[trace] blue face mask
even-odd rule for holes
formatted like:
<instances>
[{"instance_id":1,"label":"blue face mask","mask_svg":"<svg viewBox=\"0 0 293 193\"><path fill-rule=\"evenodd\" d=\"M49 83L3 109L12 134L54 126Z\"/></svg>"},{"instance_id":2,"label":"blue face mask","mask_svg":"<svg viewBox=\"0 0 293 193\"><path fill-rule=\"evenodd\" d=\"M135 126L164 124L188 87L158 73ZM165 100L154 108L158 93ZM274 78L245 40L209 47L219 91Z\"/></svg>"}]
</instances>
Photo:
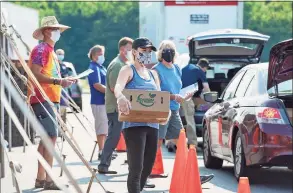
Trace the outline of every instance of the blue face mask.
<instances>
[{"instance_id":1,"label":"blue face mask","mask_svg":"<svg viewBox=\"0 0 293 193\"><path fill-rule=\"evenodd\" d=\"M64 57L64 55L57 55L57 57L59 61L63 61Z\"/></svg>"}]
</instances>

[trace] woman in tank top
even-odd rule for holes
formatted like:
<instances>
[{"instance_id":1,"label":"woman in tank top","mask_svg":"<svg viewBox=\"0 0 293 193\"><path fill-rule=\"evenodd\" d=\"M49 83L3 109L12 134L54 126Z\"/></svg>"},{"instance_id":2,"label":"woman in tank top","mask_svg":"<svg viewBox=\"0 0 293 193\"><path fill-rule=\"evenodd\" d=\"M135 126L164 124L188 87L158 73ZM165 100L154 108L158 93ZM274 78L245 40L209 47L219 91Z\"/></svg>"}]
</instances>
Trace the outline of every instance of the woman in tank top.
<instances>
[{"instance_id":1,"label":"woman in tank top","mask_svg":"<svg viewBox=\"0 0 293 193\"><path fill-rule=\"evenodd\" d=\"M156 155L158 140L158 135L159 123L125 122L123 124L123 132L127 148L127 156L129 167L129 171L127 183L128 191L130 193L140 193L142 190L152 170ZM129 89L152 90L160 90L160 85L158 80L158 76L156 72L152 72L145 67L145 64L151 63L151 57L152 51L156 51L156 49L152 44L150 40L146 38L139 38L133 41L132 52L134 59L133 64L125 66L120 70L114 92L117 99L118 107L119 111L124 114L129 114L130 106L130 101L122 94L123 88Z\"/></svg>"}]
</instances>

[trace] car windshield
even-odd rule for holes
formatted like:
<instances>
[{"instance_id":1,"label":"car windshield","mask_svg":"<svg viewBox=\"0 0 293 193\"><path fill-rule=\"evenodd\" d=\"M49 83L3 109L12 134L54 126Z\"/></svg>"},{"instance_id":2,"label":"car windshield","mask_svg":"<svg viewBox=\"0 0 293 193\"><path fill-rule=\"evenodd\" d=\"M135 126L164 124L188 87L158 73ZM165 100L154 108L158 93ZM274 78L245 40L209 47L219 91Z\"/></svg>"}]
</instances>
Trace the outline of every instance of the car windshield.
<instances>
[{"instance_id":1,"label":"car windshield","mask_svg":"<svg viewBox=\"0 0 293 193\"><path fill-rule=\"evenodd\" d=\"M291 79L280 83L276 86L278 86L278 95L291 95L293 94L292 83L293 85L293 80ZM269 95L274 95L275 93L275 87L273 87L269 89L268 92ZM267 83L268 73L266 70L265 77Z\"/></svg>"}]
</instances>

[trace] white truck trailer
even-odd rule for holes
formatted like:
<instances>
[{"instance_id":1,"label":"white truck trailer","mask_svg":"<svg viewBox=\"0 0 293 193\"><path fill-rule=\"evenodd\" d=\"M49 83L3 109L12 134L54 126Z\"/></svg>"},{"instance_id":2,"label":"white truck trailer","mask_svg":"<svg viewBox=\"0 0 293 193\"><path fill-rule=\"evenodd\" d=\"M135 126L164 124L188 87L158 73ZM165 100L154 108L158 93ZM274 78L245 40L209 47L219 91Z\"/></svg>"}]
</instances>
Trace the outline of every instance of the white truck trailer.
<instances>
[{"instance_id":1,"label":"white truck trailer","mask_svg":"<svg viewBox=\"0 0 293 193\"><path fill-rule=\"evenodd\" d=\"M188 52L187 39L191 35L208 30L230 28L243 28L243 2L231 1L206 1L172 0L167 1L149 2L143 1L139 2L139 36L149 37L155 46L159 46L159 44L162 40L167 39L173 40L177 49L180 54Z\"/></svg>"}]
</instances>

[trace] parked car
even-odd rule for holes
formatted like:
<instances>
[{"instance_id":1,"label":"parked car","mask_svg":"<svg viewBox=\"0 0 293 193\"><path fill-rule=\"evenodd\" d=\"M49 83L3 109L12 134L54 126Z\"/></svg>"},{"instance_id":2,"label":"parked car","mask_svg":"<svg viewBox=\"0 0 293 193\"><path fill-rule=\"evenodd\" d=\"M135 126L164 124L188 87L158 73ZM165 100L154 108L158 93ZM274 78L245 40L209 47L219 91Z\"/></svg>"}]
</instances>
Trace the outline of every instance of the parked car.
<instances>
[{"instance_id":1,"label":"parked car","mask_svg":"<svg viewBox=\"0 0 293 193\"><path fill-rule=\"evenodd\" d=\"M178 57L177 62L181 68L182 68L189 63L196 64L200 58L207 58L210 63L211 69L207 71L207 78L211 91L216 91L221 94L231 79L240 69L249 64L255 63L259 64L264 45L270 37L250 30L242 29L219 29L217 30L211 30L193 35L189 39L189 53L182 54ZM210 104L201 104L196 106L195 119L197 130L197 135L202 136L203 117L206 111L210 108ZM181 114L184 123L184 114Z\"/></svg>"},{"instance_id":2,"label":"parked car","mask_svg":"<svg viewBox=\"0 0 293 193\"><path fill-rule=\"evenodd\" d=\"M253 168L257 168L265 166L284 166L292 169L293 160L292 151L292 128L293 92L292 88L293 70L292 64L293 52L293 40L291 39L273 46L270 52L269 63L252 64L241 69L234 77L219 98L217 92L204 93L204 99L215 104L204 114L203 131L203 150L204 164L206 168L221 168L224 160L234 163L234 174L237 179L243 176L249 176L249 171Z\"/></svg>"},{"instance_id":3,"label":"parked car","mask_svg":"<svg viewBox=\"0 0 293 193\"><path fill-rule=\"evenodd\" d=\"M77 81L77 82L71 85L68 90L69 94L68 92L69 95L79 107L82 111L82 89L81 85L79 81ZM77 76L77 74L75 68L73 64L69 62L62 62L65 64L69 71L69 75L72 76ZM77 109L73 107L74 110L77 111Z\"/></svg>"}]
</instances>

